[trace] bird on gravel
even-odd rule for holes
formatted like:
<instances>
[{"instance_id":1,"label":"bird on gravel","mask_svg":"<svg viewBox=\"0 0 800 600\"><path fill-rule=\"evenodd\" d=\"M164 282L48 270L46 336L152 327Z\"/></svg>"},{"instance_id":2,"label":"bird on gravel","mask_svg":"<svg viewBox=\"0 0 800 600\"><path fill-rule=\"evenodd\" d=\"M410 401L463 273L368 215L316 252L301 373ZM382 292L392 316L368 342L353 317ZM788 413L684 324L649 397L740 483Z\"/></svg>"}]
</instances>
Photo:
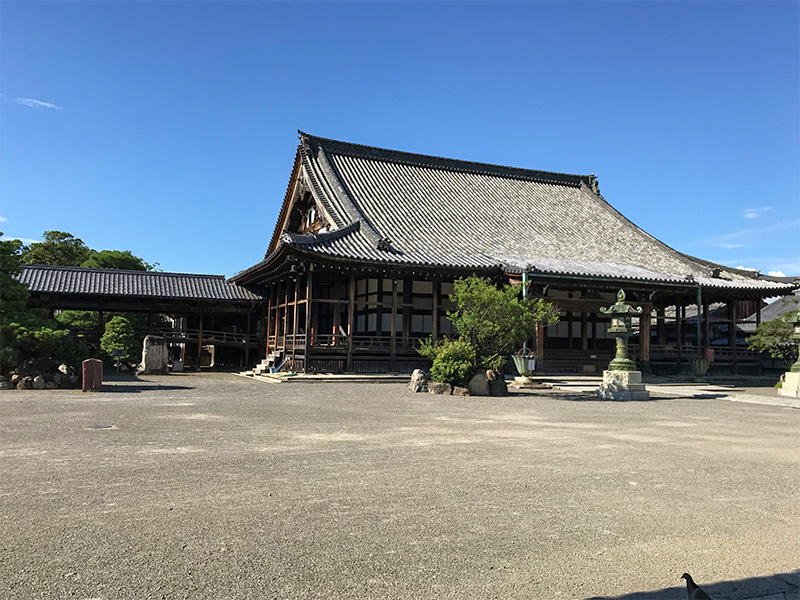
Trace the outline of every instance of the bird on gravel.
<instances>
[{"instance_id":1,"label":"bird on gravel","mask_svg":"<svg viewBox=\"0 0 800 600\"><path fill-rule=\"evenodd\" d=\"M686 580L686 583L688 600L711 600L711 597L695 583L690 574L685 573L680 577Z\"/></svg>"}]
</instances>

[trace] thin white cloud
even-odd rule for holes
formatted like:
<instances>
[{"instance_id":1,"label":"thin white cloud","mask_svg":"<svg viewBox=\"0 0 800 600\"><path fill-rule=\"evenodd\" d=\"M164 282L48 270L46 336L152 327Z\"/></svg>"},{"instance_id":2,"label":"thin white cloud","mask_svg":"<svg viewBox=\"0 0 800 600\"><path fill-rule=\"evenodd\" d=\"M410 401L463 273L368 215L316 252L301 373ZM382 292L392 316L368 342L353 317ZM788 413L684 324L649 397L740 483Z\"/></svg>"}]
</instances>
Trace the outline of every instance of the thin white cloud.
<instances>
[{"instance_id":1,"label":"thin white cloud","mask_svg":"<svg viewBox=\"0 0 800 600\"><path fill-rule=\"evenodd\" d=\"M797 229L800 224L800 220L794 219L795 220L783 221L765 227L757 228L748 228L711 238L709 241L719 246L726 243L733 243L732 240L746 236L757 236L761 234L770 233L791 229Z\"/></svg>"},{"instance_id":2,"label":"thin white cloud","mask_svg":"<svg viewBox=\"0 0 800 600\"><path fill-rule=\"evenodd\" d=\"M0 239L5 240L18 240L24 244L39 243L41 242L41 239L36 239L24 238L15 236L1 235Z\"/></svg>"},{"instance_id":3,"label":"thin white cloud","mask_svg":"<svg viewBox=\"0 0 800 600\"><path fill-rule=\"evenodd\" d=\"M758 218L773 208L770 206L764 206L766 207L753 208L749 208L742 210L742 216L747 219L754 219Z\"/></svg>"},{"instance_id":4,"label":"thin white cloud","mask_svg":"<svg viewBox=\"0 0 800 600\"><path fill-rule=\"evenodd\" d=\"M783 271L777 270L779 271L769 271L768 274L769 276L782 277L786 277L785 273Z\"/></svg>"},{"instance_id":5,"label":"thin white cloud","mask_svg":"<svg viewBox=\"0 0 800 600\"><path fill-rule=\"evenodd\" d=\"M6 222L8 220L4 217L0 216L0 223Z\"/></svg>"},{"instance_id":6,"label":"thin white cloud","mask_svg":"<svg viewBox=\"0 0 800 600\"><path fill-rule=\"evenodd\" d=\"M59 110L62 110L62 107L55 104L34 99L26 98L16 98L15 103L21 104L29 107L36 108L47 108Z\"/></svg>"},{"instance_id":7,"label":"thin white cloud","mask_svg":"<svg viewBox=\"0 0 800 600\"><path fill-rule=\"evenodd\" d=\"M746 267L740 265L735 268L739 270L751 271L755 272L759 270L758 269Z\"/></svg>"},{"instance_id":8,"label":"thin white cloud","mask_svg":"<svg viewBox=\"0 0 800 600\"><path fill-rule=\"evenodd\" d=\"M744 244L734 243L719 243L718 246L725 249L736 249L745 247L745 245Z\"/></svg>"}]
</instances>

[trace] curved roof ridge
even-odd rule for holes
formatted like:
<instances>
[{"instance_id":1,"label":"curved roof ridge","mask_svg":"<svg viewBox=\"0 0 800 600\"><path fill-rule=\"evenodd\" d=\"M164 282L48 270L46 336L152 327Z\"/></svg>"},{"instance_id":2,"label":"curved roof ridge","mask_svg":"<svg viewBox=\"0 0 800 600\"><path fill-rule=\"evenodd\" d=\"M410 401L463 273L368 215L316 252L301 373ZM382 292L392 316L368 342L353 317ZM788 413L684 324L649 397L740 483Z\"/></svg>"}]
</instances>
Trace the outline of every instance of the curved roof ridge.
<instances>
[{"instance_id":1,"label":"curved roof ridge","mask_svg":"<svg viewBox=\"0 0 800 600\"><path fill-rule=\"evenodd\" d=\"M315 136L298 130L302 140L323 147L327 146L337 153L417 166L423 166L460 172L483 174L575 186L579 186L583 182L590 186L596 183L595 175L582 175L505 166L497 164L457 159L383 148Z\"/></svg>"}]
</instances>

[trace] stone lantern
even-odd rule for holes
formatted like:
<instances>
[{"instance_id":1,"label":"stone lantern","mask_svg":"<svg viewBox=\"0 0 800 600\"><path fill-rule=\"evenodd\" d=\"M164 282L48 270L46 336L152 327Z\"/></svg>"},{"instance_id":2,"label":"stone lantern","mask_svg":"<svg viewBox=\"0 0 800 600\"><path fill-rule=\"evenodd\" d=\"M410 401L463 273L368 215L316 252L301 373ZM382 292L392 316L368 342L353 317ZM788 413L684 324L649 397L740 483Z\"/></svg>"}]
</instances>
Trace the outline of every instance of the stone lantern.
<instances>
[{"instance_id":1,"label":"stone lantern","mask_svg":"<svg viewBox=\"0 0 800 600\"><path fill-rule=\"evenodd\" d=\"M784 375L784 380L782 386L779 390L779 395L800 398L800 309L784 317L784 321L790 324L793 328L791 337L798 345L798 359Z\"/></svg>"},{"instance_id":2,"label":"stone lantern","mask_svg":"<svg viewBox=\"0 0 800 600\"><path fill-rule=\"evenodd\" d=\"M618 400L649 400L649 393L642 382L641 372L636 370L635 363L628 356L628 339L631 334L631 327L630 320L632 315L640 315L643 311L642 307L635 308L625 302L626 294L621 288L617 295L617 302L609 308L600 308L600 313L612 316L612 322L608 332L616 336L616 353L614 358L609 364L608 369L603 372L603 381L596 393L597 397Z\"/></svg>"}]
</instances>

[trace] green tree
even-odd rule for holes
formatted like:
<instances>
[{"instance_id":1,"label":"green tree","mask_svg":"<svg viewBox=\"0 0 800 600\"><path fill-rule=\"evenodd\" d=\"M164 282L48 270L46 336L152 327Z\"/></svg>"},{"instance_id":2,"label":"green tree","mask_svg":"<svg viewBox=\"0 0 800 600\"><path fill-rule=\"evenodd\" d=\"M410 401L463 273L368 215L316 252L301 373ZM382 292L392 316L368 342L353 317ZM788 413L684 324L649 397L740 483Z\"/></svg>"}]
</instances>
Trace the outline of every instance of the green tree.
<instances>
[{"instance_id":1,"label":"green tree","mask_svg":"<svg viewBox=\"0 0 800 600\"><path fill-rule=\"evenodd\" d=\"M510 354L522 346L533 334L538 324L555 322L558 318L557 311L552 304L541 299L521 299L518 288L508 285L497 287L485 278L472 276L454 281L454 293L448 297L456 306L456 310L447 314L461 337L471 345L475 352L476 364L488 369L499 370Z\"/></svg>"},{"instance_id":2,"label":"green tree","mask_svg":"<svg viewBox=\"0 0 800 600\"><path fill-rule=\"evenodd\" d=\"M122 269L147 271L152 270L155 266L148 263L142 259L133 255L130 251L106 250L102 250L94 253L87 259L80 264L80 266L90 268Z\"/></svg>"},{"instance_id":3,"label":"green tree","mask_svg":"<svg viewBox=\"0 0 800 600\"><path fill-rule=\"evenodd\" d=\"M791 337L793 329L792 325L781 319L762 322L757 328L755 334L746 339L750 349L759 352L767 352L771 357L781 359L788 370L797 358L798 347Z\"/></svg>"},{"instance_id":4,"label":"green tree","mask_svg":"<svg viewBox=\"0 0 800 600\"><path fill-rule=\"evenodd\" d=\"M44 231L44 242L36 242L27 247L23 247L21 257L22 263L64 266L79 266L91 257L94 251L87 247L83 241L69 233L60 231Z\"/></svg>"},{"instance_id":5,"label":"green tree","mask_svg":"<svg viewBox=\"0 0 800 600\"><path fill-rule=\"evenodd\" d=\"M141 346L136 337L134 329L128 319L122 316L115 316L106 323L104 334L101 337L100 343L101 349L110 356L114 350L122 350L126 353L120 359L131 361L136 359L141 353Z\"/></svg>"},{"instance_id":6,"label":"green tree","mask_svg":"<svg viewBox=\"0 0 800 600\"><path fill-rule=\"evenodd\" d=\"M424 341L418 351L422 355L432 360L431 375L434 381L448 383L455 386L466 386L474 372L476 360L475 350L466 340L460 339L453 340L445 339L437 341L430 340Z\"/></svg>"},{"instance_id":7,"label":"green tree","mask_svg":"<svg viewBox=\"0 0 800 600\"><path fill-rule=\"evenodd\" d=\"M68 335L68 331L64 330L55 322L45 318L40 310L28 308L29 294L25 286L13 277L20 272L20 265L24 246L17 240L0 240L0 369L3 373L16 369L22 361L32 358L51 358L57 351Z\"/></svg>"}]
</instances>

